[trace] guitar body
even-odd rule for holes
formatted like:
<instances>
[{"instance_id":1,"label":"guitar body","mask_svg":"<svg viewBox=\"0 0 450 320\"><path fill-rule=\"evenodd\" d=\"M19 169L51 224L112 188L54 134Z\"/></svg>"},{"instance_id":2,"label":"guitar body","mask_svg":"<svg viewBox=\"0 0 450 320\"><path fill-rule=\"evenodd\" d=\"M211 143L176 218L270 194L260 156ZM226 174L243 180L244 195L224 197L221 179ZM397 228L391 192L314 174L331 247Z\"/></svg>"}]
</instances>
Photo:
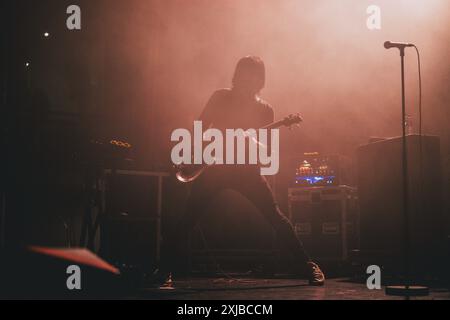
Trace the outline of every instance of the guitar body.
<instances>
[{"instance_id":1,"label":"guitar body","mask_svg":"<svg viewBox=\"0 0 450 320\"><path fill-rule=\"evenodd\" d=\"M185 164L181 165L175 166L176 170L176 177L180 182L187 183L191 182L195 180L205 171L208 166L208 165L204 164L196 165L197 164L183 165Z\"/></svg>"},{"instance_id":2,"label":"guitar body","mask_svg":"<svg viewBox=\"0 0 450 320\"><path fill-rule=\"evenodd\" d=\"M191 182L197 179L210 165L204 164L181 164L179 165L175 165L174 167L176 171L176 177L180 182L187 183ZM275 122L263 127L262 129L271 129L278 128L282 126L292 127L294 125L298 125L303 120L299 114L290 115L279 121Z\"/></svg>"}]
</instances>

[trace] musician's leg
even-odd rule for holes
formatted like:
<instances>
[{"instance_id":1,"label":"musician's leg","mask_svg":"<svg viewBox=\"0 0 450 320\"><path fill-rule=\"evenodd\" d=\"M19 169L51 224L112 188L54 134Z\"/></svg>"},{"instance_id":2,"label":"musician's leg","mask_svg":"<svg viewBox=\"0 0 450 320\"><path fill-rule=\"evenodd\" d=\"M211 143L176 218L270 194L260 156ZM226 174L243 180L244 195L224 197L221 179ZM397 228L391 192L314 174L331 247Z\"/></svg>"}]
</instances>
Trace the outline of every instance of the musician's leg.
<instances>
[{"instance_id":1,"label":"musician's leg","mask_svg":"<svg viewBox=\"0 0 450 320\"><path fill-rule=\"evenodd\" d=\"M220 189L219 185L211 181L206 177L201 176L198 181L193 182L191 190L187 202L185 212L174 226L163 239L161 266L162 270L177 271L185 271L187 267L189 248L189 244L190 234L197 224L199 220L204 213L207 206L212 198Z\"/></svg>"},{"instance_id":2,"label":"musician's leg","mask_svg":"<svg viewBox=\"0 0 450 320\"><path fill-rule=\"evenodd\" d=\"M310 285L323 285L325 280L324 274L318 265L311 261L303 246L302 242L297 237L292 225L285 215L281 211L275 201L275 198L265 177L254 174L240 181L247 181L234 184L234 188L239 191L249 199L260 211L276 231L278 238L282 243L293 255L298 263L299 274L307 277L309 281Z\"/></svg>"},{"instance_id":3,"label":"musician's leg","mask_svg":"<svg viewBox=\"0 0 450 320\"><path fill-rule=\"evenodd\" d=\"M277 237L283 246L289 250L299 264L304 264L311 260L310 259L304 248L302 243L296 235L292 224L280 209L275 200L275 198L269 185L265 177L258 175L247 180L249 183L240 184L235 188L249 199L259 210L271 225L277 233Z\"/></svg>"}]
</instances>

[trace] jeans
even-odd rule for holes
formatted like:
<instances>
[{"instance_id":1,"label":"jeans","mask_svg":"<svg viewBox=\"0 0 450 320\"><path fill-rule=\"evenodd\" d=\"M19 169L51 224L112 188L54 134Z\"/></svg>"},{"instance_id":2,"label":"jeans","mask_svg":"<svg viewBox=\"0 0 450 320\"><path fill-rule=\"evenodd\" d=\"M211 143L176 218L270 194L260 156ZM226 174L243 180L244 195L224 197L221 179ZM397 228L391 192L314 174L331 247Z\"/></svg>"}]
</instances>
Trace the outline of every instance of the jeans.
<instances>
[{"instance_id":1,"label":"jeans","mask_svg":"<svg viewBox=\"0 0 450 320\"><path fill-rule=\"evenodd\" d=\"M208 168L199 178L192 183L192 188L187 203L185 212L165 241L163 241L161 268L168 270L173 270L180 266L180 257L184 258L188 251L187 245L190 233L195 227L205 212L209 203L216 194L225 189L231 189L240 193L254 204L254 205L276 232L278 242L291 253L296 262L301 266L310 260L300 240L297 236L291 223L287 217L282 212L276 202L274 196L266 178L259 173L259 168L253 167L233 167L218 166Z\"/></svg>"}]
</instances>

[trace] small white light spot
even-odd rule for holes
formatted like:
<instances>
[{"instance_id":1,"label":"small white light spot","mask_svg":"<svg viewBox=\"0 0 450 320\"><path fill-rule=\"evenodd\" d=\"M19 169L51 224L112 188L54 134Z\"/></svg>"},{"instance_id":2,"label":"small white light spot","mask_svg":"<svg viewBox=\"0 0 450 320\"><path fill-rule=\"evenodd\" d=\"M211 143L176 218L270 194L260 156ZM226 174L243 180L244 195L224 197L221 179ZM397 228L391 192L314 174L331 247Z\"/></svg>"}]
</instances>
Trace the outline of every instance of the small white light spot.
<instances>
[{"instance_id":1,"label":"small white light spot","mask_svg":"<svg viewBox=\"0 0 450 320\"><path fill-rule=\"evenodd\" d=\"M45 36L46 38L50 36L51 35L47 32L45 32L44 34L44 38Z\"/></svg>"},{"instance_id":2,"label":"small white light spot","mask_svg":"<svg viewBox=\"0 0 450 320\"><path fill-rule=\"evenodd\" d=\"M29 61L28 63L27 61L25 64L26 67L29 67L30 65Z\"/></svg>"}]
</instances>

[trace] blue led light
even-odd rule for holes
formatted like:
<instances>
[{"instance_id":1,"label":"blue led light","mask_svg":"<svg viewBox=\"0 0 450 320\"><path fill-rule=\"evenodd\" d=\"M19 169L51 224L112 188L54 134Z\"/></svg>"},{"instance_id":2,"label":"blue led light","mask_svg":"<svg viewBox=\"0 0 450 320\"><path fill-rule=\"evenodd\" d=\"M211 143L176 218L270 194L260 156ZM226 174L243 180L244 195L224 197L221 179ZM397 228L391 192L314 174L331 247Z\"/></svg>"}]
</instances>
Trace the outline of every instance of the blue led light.
<instances>
[{"instance_id":1,"label":"blue led light","mask_svg":"<svg viewBox=\"0 0 450 320\"><path fill-rule=\"evenodd\" d=\"M296 181L297 185L299 183L305 182L310 185L323 184L323 183L327 184L331 184L334 182L335 176L296 176Z\"/></svg>"}]
</instances>

